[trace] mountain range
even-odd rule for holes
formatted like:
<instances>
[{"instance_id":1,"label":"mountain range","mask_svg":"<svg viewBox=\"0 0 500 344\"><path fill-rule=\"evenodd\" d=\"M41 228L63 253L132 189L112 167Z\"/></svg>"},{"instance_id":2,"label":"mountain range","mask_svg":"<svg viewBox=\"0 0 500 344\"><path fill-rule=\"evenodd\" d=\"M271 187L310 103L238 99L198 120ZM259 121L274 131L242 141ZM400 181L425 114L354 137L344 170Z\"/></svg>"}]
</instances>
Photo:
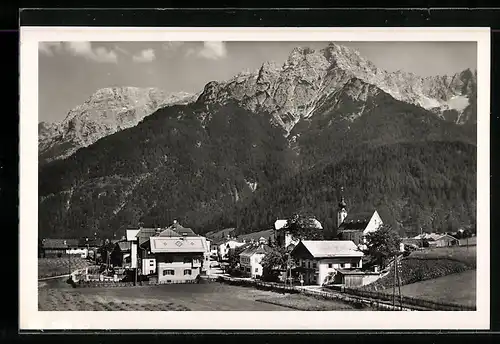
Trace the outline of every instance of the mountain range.
<instances>
[{"instance_id":1,"label":"mountain range","mask_svg":"<svg viewBox=\"0 0 500 344\"><path fill-rule=\"evenodd\" d=\"M410 73L382 71L354 50L331 43L326 48L317 51L307 48L295 48L284 63L265 62L257 71L243 72L226 81L211 81L197 94L168 94L154 89L117 88L100 90L84 104L72 110L60 125L39 125L40 166L39 171L39 231L44 236L63 236L88 235L97 231L103 235L110 235L131 226L164 226L176 219L201 233L233 226L240 233L267 229L277 217L288 216L295 212L308 212L334 230L339 187L344 185L351 211L371 208L384 209L387 220L403 232L412 232L422 226L439 230L475 224L476 132L477 117L476 98L477 73L468 69L450 76L420 77Z\"/></svg>"},{"instance_id":2,"label":"mountain range","mask_svg":"<svg viewBox=\"0 0 500 344\"><path fill-rule=\"evenodd\" d=\"M102 138L116 132L136 125L146 116L160 108L172 104L179 104L191 101L196 96L185 92L171 93L166 93L156 88L118 87L100 89L91 96L82 104L69 111L63 121L59 123L39 122L39 160L41 164L57 159L62 159L68 157L80 148L88 146Z\"/></svg>"}]
</instances>

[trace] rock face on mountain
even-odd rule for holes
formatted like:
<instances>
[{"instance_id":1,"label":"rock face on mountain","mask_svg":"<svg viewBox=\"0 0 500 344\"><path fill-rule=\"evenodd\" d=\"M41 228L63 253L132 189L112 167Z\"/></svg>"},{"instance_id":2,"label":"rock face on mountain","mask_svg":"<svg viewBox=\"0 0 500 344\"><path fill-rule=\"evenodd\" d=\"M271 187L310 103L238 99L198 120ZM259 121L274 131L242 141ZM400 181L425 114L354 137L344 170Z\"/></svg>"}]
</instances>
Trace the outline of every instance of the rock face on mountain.
<instances>
[{"instance_id":1,"label":"rock face on mountain","mask_svg":"<svg viewBox=\"0 0 500 344\"><path fill-rule=\"evenodd\" d=\"M225 82L212 82L208 83L198 101L204 103L223 102L233 98L252 111L265 111L271 113L274 123L282 127L288 134L300 119L309 117L321 103L333 93L352 83L353 78L375 86L399 100L420 106L435 113L441 118L460 124L475 120L475 116L466 109L475 103L477 76L476 72L466 70L451 76L420 77L411 73L399 72L388 72L380 69L364 58L356 51L341 45L331 44L324 49L317 51L307 48L295 48L285 63L281 66L273 62L265 62L258 71L242 73Z\"/></svg>"},{"instance_id":2,"label":"rock face on mountain","mask_svg":"<svg viewBox=\"0 0 500 344\"><path fill-rule=\"evenodd\" d=\"M39 123L39 152L40 162L46 162L67 157L80 148L89 146L101 138L122 130L136 125L146 116L151 114L159 108L169 105L186 103L195 99L193 95L185 92L167 93L155 88L117 87L99 89L82 104L71 110L62 122L54 124Z\"/></svg>"},{"instance_id":3,"label":"rock face on mountain","mask_svg":"<svg viewBox=\"0 0 500 344\"><path fill-rule=\"evenodd\" d=\"M283 65L267 62L258 71L241 73L225 82L209 82L199 95L183 98L176 105L166 106L155 96L145 96L142 103L135 97L118 96L109 91L99 94L69 114L63 125L39 124L40 141L61 137L60 152L75 151L74 143L83 148L65 158L50 162L39 169L39 229L42 235L71 236L97 232L105 236L134 225L161 226L177 219L200 232L234 226L239 231L256 231L273 223L277 216L289 216L292 212L307 211L329 226L335 223L336 189L341 185L347 186L353 205L385 207L395 222L403 226L403 231L412 230L423 224L446 230L459 224L475 223L475 168L476 74L468 70L449 77L422 78L408 73L390 73L380 70L353 50L333 44L319 51L303 48L295 48Z\"/></svg>"}]
</instances>

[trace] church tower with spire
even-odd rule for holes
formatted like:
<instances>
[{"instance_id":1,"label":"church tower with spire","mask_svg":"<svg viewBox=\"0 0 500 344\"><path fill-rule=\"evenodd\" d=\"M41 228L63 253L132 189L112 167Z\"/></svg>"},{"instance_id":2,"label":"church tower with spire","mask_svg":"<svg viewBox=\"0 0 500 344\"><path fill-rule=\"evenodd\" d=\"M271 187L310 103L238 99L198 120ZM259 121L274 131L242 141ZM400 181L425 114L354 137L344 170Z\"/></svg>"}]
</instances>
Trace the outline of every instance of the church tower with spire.
<instances>
[{"instance_id":1,"label":"church tower with spire","mask_svg":"<svg viewBox=\"0 0 500 344\"><path fill-rule=\"evenodd\" d=\"M341 189L340 200L338 205L337 218L337 228L339 228L341 224L342 224L347 216L347 211L346 209L347 205L344 199L343 192L343 186Z\"/></svg>"}]
</instances>

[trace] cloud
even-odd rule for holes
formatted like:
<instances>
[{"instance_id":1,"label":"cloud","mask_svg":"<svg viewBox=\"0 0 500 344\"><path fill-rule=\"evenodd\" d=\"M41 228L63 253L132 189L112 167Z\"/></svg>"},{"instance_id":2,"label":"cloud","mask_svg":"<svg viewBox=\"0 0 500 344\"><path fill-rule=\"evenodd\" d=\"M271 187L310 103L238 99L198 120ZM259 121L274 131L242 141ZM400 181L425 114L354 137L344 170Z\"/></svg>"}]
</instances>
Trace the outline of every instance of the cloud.
<instances>
[{"instance_id":1,"label":"cloud","mask_svg":"<svg viewBox=\"0 0 500 344\"><path fill-rule=\"evenodd\" d=\"M81 56L88 59L93 61L106 63L109 62L113 63L117 62L117 55L115 51L107 49L103 47L92 48L91 42L86 41L81 41L77 42L66 42L66 50L76 56Z\"/></svg>"},{"instance_id":2,"label":"cloud","mask_svg":"<svg viewBox=\"0 0 500 344\"><path fill-rule=\"evenodd\" d=\"M167 41L169 42L165 42L162 44L162 48L167 51L175 51L179 49L184 43L185 42L175 41Z\"/></svg>"},{"instance_id":3,"label":"cloud","mask_svg":"<svg viewBox=\"0 0 500 344\"><path fill-rule=\"evenodd\" d=\"M224 42L210 41L212 42L204 42L204 46L203 47L198 53L199 56L202 57L209 59L217 59L226 57L227 53L226 47Z\"/></svg>"},{"instance_id":4,"label":"cloud","mask_svg":"<svg viewBox=\"0 0 500 344\"><path fill-rule=\"evenodd\" d=\"M203 42L203 47L197 49L191 48L186 51L186 56L194 55L200 57L214 60L224 58L227 56L227 51L226 46L224 42L215 41Z\"/></svg>"},{"instance_id":5,"label":"cloud","mask_svg":"<svg viewBox=\"0 0 500 344\"><path fill-rule=\"evenodd\" d=\"M115 45L115 51L119 52L125 55L131 55L131 53L127 50L123 48L118 46L119 45Z\"/></svg>"},{"instance_id":6,"label":"cloud","mask_svg":"<svg viewBox=\"0 0 500 344\"><path fill-rule=\"evenodd\" d=\"M133 61L136 62L150 62L154 60L155 58L155 53L153 49L146 49L133 56Z\"/></svg>"},{"instance_id":7,"label":"cloud","mask_svg":"<svg viewBox=\"0 0 500 344\"><path fill-rule=\"evenodd\" d=\"M39 47L38 45L39 50L41 53L49 56L53 56L54 55L54 51L59 51L62 49L62 45L61 42L39 42Z\"/></svg>"},{"instance_id":8,"label":"cloud","mask_svg":"<svg viewBox=\"0 0 500 344\"><path fill-rule=\"evenodd\" d=\"M92 47L91 43L87 41L80 41L76 42L39 42L39 51L44 54L52 57L56 53L66 52L74 56L80 56L90 60L102 63L117 63L117 55L114 50L103 47Z\"/></svg>"}]
</instances>

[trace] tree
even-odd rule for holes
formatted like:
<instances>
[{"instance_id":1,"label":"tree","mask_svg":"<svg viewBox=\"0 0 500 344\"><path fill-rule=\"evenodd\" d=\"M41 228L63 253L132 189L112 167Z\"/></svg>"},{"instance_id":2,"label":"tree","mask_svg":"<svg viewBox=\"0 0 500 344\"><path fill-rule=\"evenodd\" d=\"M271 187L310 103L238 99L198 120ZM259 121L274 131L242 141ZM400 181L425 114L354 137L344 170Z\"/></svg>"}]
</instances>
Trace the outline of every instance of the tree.
<instances>
[{"instance_id":1,"label":"tree","mask_svg":"<svg viewBox=\"0 0 500 344\"><path fill-rule=\"evenodd\" d=\"M324 237L323 230L318 228L313 218L309 216L306 216L298 214L294 214L294 215L287 219L287 223L282 229L282 230L291 234L293 240L322 240Z\"/></svg>"},{"instance_id":2,"label":"tree","mask_svg":"<svg viewBox=\"0 0 500 344\"><path fill-rule=\"evenodd\" d=\"M377 231L371 232L366 236L367 244L367 251L370 256L383 268L386 266L387 260L398 252L401 239L398 233L389 225L382 225Z\"/></svg>"},{"instance_id":3,"label":"tree","mask_svg":"<svg viewBox=\"0 0 500 344\"><path fill-rule=\"evenodd\" d=\"M277 247L273 247L273 250L265 255L260 263L263 268L263 274L264 278L268 280L273 279L277 279L277 272L284 271L288 271L294 267L294 261L287 249L280 246L275 246Z\"/></svg>"},{"instance_id":4,"label":"tree","mask_svg":"<svg viewBox=\"0 0 500 344\"><path fill-rule=\"evenodd\" d=\"M240 260L240 254L248 247L247 245L243 245L243 246L236 247L234 248L230 248L228 253L229 269L230 272L238 268Z\"/></svg>"}]
</instances>

